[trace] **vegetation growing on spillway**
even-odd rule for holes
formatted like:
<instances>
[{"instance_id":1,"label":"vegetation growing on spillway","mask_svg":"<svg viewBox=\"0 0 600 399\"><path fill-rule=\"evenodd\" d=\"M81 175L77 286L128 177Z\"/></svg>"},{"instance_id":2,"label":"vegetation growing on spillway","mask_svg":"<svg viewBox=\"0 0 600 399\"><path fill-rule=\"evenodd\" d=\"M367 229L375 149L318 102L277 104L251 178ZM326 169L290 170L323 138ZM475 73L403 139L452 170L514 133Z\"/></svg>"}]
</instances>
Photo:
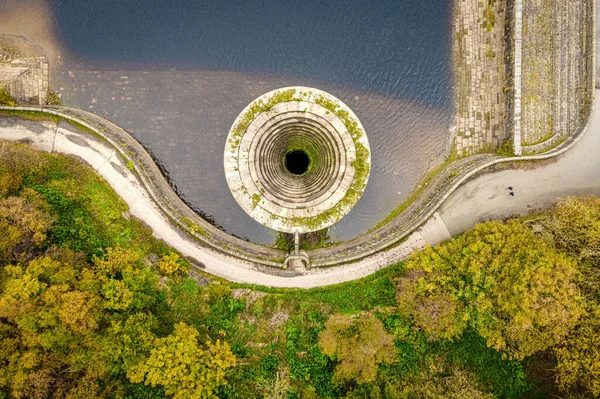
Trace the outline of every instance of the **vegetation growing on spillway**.
<instances>
[{"instance_id":1,"label":"vegetation growing on spillway","mask_svg":"<svg viewBox=\"0 0 600 399\"><path fill-rule=\"evenodd\" d=\"M65 398L451 398L591 397L600 395L600 204L596 198L570 198L537 219L490 222L364 279L340 285L309 290L279 290L235 284L190 272L187 261L152 236L148 228L127 213L127 206L94 171L71 158L35 151L24 145L0 141L0 397Z\"/></svg>"},{"instance_id":2,"label":"vegetation growing on spillway","mask_svg":"<svg viewBox=\"0 0 600 399\"><path fill-rule=\"evenodd\" d=\"M235 158L239 156L238 149L248 128L259 115L270 111L279 103L307 101L316 103L325 109L327 114L331 113L338 117L346 128L354 143L354 152L355 158L352 162L354 173L351 184L342 198L328 209L316 216L308 217L290 217L289 222L294 227L304 227L311 231L321 230L346 215L359 200L366 186L370 172L370 152L364 131L354 115L339 100L331 99L328 94L314 89L289 88L274 91L266 94L254 101L242 111L234 123L228 141ZM289 143L287 151L301 150L309 156L311 169L316 168L319 163L324 162L318 148L314 148L301 139ZM249 197L252 202L252 209L256 208L262 200L262 194L256 193ZM241 189L246 195L250 195L246 187L242 186ZM281 219L280 215L271 214L271 219Z\"/></svg>"}]
</instances>

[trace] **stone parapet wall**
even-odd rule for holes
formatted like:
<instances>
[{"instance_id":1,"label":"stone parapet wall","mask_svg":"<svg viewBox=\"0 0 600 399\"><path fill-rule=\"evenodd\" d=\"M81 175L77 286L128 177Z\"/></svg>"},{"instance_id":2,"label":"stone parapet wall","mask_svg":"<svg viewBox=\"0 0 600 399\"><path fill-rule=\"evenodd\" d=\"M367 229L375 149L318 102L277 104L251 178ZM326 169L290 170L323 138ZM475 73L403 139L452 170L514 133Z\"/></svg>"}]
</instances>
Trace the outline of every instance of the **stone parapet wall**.
<instances>
[{"instance_id":1,"label":"stone parapet wall","mask_svg":"<svg viewBox=\"0 0 600 399\"><path fill-rule=\"evenodd\" d=\"M553 147L569 136L576 134L585 123L589 114L594 90L594 68L593 64L594 50L594 0L523 0L522 53L522 112L521 129L523 153L528 154L544 151Z\"/></svg>"},{"instance_id":2,"label":"stone parapet wall","mask_svg":"<svg viewBox=\"0 0 600 399\"><path fill-rule=\"evenodd\" d=\"M506 121L507 109L505 92L506 78L505 54L506 50L505 36L506 0L457 0L455 4L454 18L453 49L455 72L456 141L457 154L462 156L497 148L507 139Z\"/></svg>"},{"instance_id":3,"label":"stone parapet wall","mask_svg":"<svg viewBox=\"0 0 600 399\"><path fill-rule=\"evenodd\" d=\"M244 241L225 232L213 226L188 207L177 195L167 181L152 158L139 142L118 126L107 120L92 113L76 109L57 106L46 106L44 107L0 107L0 109L34 111L46 112L77 123L111 145L119 155L125 159L129 168L134 170L145 189L167 218L190 236L194 238L209 248L223 254L255 263L257 268L261 266L282 267L285 252Z\"/></svg>"},{"instance_id":4,"label":"stone parapet wall","mask_svg":"<svg viewBox=\"0 0 600 399\"><path fill-rule=\"evenodd\" d=\"M122 129L105 119L84 111L55 106L51 107L0 107L5 110L15 109L48 112L77 122L92 130L94 134L109 142L126 161L133 162L132 166L141 178L143 185L165 216L191 237L227 258L232 257L251 262L257 271L272 273L283 266L284 252L240 240L210 225L187 206L170 187L149 155L140 144ZM483 154L461 159L443 170L429 183L419 198L397 217L383 226L355 239L330 247L307 252L311 260L311 267L332 267L366 259L400 245L405 238L424 224L453 192L465 182L493 165L506 162L548 159L562 154L574 145L588 128L593 110L591 109L587 119L587 124L580 129L578 134L568 137L553 150L540 155L517 157L505 157ZM385 261L389 264L397 262L402 259L393 257ZM293 277L295 272L287 272L286 276Z\"/></svg>"}]
</instances>

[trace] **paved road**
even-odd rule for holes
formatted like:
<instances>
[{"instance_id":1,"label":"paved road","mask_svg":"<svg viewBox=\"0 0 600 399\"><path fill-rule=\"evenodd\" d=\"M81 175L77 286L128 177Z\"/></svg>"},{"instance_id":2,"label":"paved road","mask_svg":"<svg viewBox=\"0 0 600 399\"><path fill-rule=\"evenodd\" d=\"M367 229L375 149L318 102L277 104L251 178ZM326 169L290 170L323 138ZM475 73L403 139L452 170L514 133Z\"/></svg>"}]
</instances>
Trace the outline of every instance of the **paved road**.
<instances>
[{"instance_id":1,"label":"paved road","mask_svg":"<svg viewBox=\"0 0 600 399\"><path fill-rule=\"evenodd\" d=\"M438 212L452 235L458 234L481 222L505 218L514 215L525 215L544 209L548 209L560 199L572 195L592 195L600 196L600 90L596 90L595 108L596 110L588 130L578 143L552 164L532 170L508 170L483 175L467 183L453 193L440 208ZM506 186L514 186L515 197L507 195Z\"/></svg>"}]
</instances>

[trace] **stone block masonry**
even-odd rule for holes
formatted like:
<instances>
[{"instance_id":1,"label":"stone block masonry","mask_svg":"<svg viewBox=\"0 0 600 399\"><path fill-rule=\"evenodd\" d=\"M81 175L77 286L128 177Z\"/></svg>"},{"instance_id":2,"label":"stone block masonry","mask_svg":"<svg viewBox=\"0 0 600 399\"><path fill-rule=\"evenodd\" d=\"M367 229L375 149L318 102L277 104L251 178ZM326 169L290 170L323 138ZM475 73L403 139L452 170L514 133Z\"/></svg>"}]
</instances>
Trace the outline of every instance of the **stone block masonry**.
<instances>
[{"instance_id":1,"label":"stone block masonry","mask_svg":"<svg viewBox=\"0 0 600 399\"><path fill-rule=\"evenodd\" d=\"M594 0L523 0L522 55L522 114L521 127L523 154L530 154L542 152L554 147L567 137L576 134L586 122L590 110L593 92L593 25Z\"/></svg>"},{"instance_id":2,"label":"stone block masonry","mask_svg":"<svg viewBox=\"0 0 600 399\"><path fill-rule=\"evenodd\" d=\"M453 51L455 71L456 145L457 154L463 156L498 148L507 138L506 120L507 108L505 92L506 78L505 55L506 47L505 40L506 0L457 0L455 4L453 42Z\"/></svg>"},{"instance_id":3,"label":"stone block masonry","mask_svg":"<svg viewBox=\"0 0 600 399\"><path fill-rule=\"evenodd\" d=\"M15 98L19 104L26 105L44 105L48 94L49 66L47 58L43 57L38 57L34 58L29 58L15 59L9 62L0 63L0 87L6 87L13 98Z\"/></svg>"}]
</instances>

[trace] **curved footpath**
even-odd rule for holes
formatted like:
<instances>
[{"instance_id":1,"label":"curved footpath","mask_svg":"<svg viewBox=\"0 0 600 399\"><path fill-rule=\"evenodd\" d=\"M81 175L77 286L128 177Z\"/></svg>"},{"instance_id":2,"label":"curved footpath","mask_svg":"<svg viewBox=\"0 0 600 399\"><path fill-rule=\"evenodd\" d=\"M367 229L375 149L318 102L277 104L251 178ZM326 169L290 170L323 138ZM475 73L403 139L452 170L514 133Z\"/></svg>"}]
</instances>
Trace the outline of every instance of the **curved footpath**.
<instances>
[{"instance_id":1,"label":"curved footpath","mask_svg":"<svg viewBox=\"0 0 600 399\"><path fill-rule=\"evenodd\" d=\"M94 167L129 205L131 213L146 223L156 236L175 248L205 271L232 281L278 287L297 287L306 288L338 283L363 277L391 264L404 259L415 249L423 247L427 243L432 245L451 237L444 221L448 223L451 233L457 233L484 219L506 217L523 211L530 203L522 200L518 207L513 207L526 191L531 198L541 197L551 200L566 194L566 189L577 188L572 194L599 193L600 176L596 154L600 152L600 115L596 114L587 127L588 134L582 133L548 154L532 157L521 157L517 159L543 159L559 155L572 147L571 151L554 164L529 171L506 171L479 177L457 190L470 177L489 166L516 159L485 155L459 161L446 172L435 177L443 179L442 184L432 181L422 197L412 205L420 209L420 218L426 216L425 223L400 243L386 250L371 252L373 248L365 248L365 255L358 261L331 268L316 268L306 271L293 271L270 274L271 269L256 264L246 252L246 260L234 249L229 248L236 256L218 250L197 239L198 234L206 239L207 233L192 223L192 231L198 232L193 239L169 212L173 212L173 203L166 209L162 200L148 188L146 179L152 174L151 179L162 179L154 162L141 164L139 154L132 154L134 147L127 142L115 141L108 130L114 128L106 121L101 128L78 118L76 119L97 131L98 135L84 132L64 123L39 122L25 121L19 118L0 118L0 138L31 143L36 148L50 152L54 151L78 157ZM68 118L74 115L103 120L84 111L68 109L68 115L63 106L44 109ZM368 235L377 242L376 234L386 229L393 232L394 225L398 229L398 220L410 214L410 206L401 216L382 228ZM517 190L517 196L513 198L504 194L504 187L511 183ZM269 249L242 241L243 244L268 254ZM169 187L161 187L169 197L181 201ZM434 212L448 196L448 204L442 207L442 218ZM580 171L572 181L572 185L567 185L568 174ZM384 247L389 235L378 241ZM526 182L540 182L536 185L531 184L524 189ZM490 189L494 192L494 197L490 199ZM232 237L220 231L221 236ZM595 106L600 100L596 95ZM456 175L451 170L460 170Z\"/></svg>"},{"instance_id":2,"label":"curved footpath","mask_svg":"<svg viewBox=\"0 0 600 399\"><path fill-rule=\"evenodd\" d=\"M230 250L239 256L234 256L210 247L207 243L199 240L198 236L206 239L208 234L195 225L193 238L189 236L189 232L175 222L174 206L184 204L167 185L159 188L176 198L168 209L161 201L161 194L151 190L156 188L147 186L149 172L154 172L163 177L154 163L142 166L132 164L130 149L125 143L108 142L107 132L101 130L102 135L82 131L66 123L28 121L18 117L1 117L0 122L0 139L24 142L46 152L56 152L76 157L87 163L99 173L129 206L130 213L141 220L151 228L155 236L177 250L199 268L208 273L222 277L232 281L278 287L293 287L306 288L343 282L365 276L390 264L388 256L382 254L371 258L367 261L329 269L313 269L304 273L292 271L288 274L268 274L270 270L240 257L250 255L237 253L235 248ZM394 258L402 259L408 256L413 249L423 247L426 239L433 242L437 238L430 232L435 230L428 227L412 235L410 239L396 249ZM217 230L222 236L235 238ZM242 241L250 248L256 245ZM32 106L20 109L35 110ZM72 110L72 112L83 113L86 111ZM450 237L447 233L442 239ZM66 117L65 113L61 112L62 117ZM211 237L213 244L216 239ZM256 246L260 250L264 247Z\"/></svg>"}]
</instances>

